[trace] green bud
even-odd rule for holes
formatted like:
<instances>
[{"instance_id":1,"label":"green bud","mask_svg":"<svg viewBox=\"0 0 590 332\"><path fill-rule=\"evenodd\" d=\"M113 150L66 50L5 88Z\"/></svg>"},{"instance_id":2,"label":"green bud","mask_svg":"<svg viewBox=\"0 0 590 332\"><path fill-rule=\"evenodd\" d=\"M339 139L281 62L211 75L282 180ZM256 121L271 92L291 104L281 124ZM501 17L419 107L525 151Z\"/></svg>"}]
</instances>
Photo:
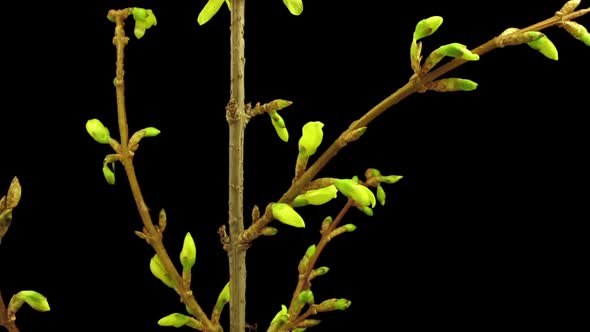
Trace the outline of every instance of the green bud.
<instances>
[{"instance_id":1,"label":"green bud","mask_svg":"<svg viewBox=\"0 0 590 332\"><path fill-rule=\"evenodd\" d=\"M288 321L289 317L288 310L286 306L285 305L281 305L281 309L275 316L272 320L270 326L277 325L281 325Z\"/></svg>"},{"instance_id":2,"label":"green bud","mask_svg":"<svg viewBox=\"0 0 590 332\"><path fill-rule=\"evenodd\" d=\"M174 313L160 319L158 322L159 327L160 326L173 327L179 328L185 326L189 321L191 317L178 313Z\"/></svg>"},{"instance_id":3,"label":"green bud","mask_svg":"<svg viewBox=\"0 0 590 332\"><path fill-rule=\"evenodd\" d=\"M387 176L381 176L379 177L379 181L383 183L392 184L397 182L403 178L403 176L397 175L391 175Z\"/></svg>"},{"instance_id":4,"label":"green bud","mask_svg":"<svg viewBox=\"0 0 590 332\"><path fill-rule=\"evenodd\" d=\"M346 224L342 226L341 227L348 232L352 232L356 230L357 228L357 226L353 224Z\"/></svg>"},{"instance_id":5,"label":"green bud","mask_svg":"<svg viewBox=\"0 0 590 332\"><path fill-rule=\"evenodd\" d=\"M146 24L146 28L150 28L157 25L157 21L156 17L151 9L147 9L146 11L148 15L147 16L145 19Z\"/></svg>"},{"instance_id":6,"label":"green bud","mask_svg":"<svg viewBox=\"0 0 590 332\"><path fill-rule=\"evenodd\" d=\"M371 190L364 186L357 183L353 180L349 179L336 179L334 184L339 191L343 194L349 198L353 200L361 207L374 207L376 203L375 197Z\"/></svg>"},{"instance_id":7,"label":"green bud","mask_svg":"<svg viewBox=\"0 0 590 332\"><path fill-rule=\"evenodd\" d=\"M141 39L145 34L147 27L145 21L141 20L136 20L135 23L134 30L134 34L137 39Z\"/></svg>"},{"instance_id":8,"label":"green bud","mask_svg":"<svg viewBox=\"0 0 590 332\"><path fill-rule=\"evenodd\" d=\"M318 147L321 143L323 138L323 133L322 129L324 125L322 122L316 121L305 123L302 129L302 135L299 141L299 154L303 156L308 157L312 156L316 151Z\"/></svg>"},{"instance_id":9,"label":"green bud","mask_svg":"<svg viewBox=\"0 0 590 332\"><path fill-rule=\"evenodd\" d=\"M35 310L43 312L50 311L50 307L48 303L47 298L41 294L35 291L31 290L23 290L14 295L11 299L8 306L8 311L15 313L20 309L24 303L26 303Z\"/></svg>"},{"instance_id":10,"label":"green bud","mask_svg":"<svg viewBox=\"0 0 590 332\"><path fill-rule=\"evenodd\" d=\"M322 205L333 199L337 197L337 193L338 191L334 185L331 185L326 187L318 189L308 191L303 194L299 195L294 199L293 203L293 207L298 207L306 205Z\"/></svg>"},{"instance_id":11,"label":"green bud","mask_svg":"<svg viewBox=\"0 0 590 332\"><path fill-rule=\"evenodd\" d=\"M206 23L217 13L224 2L224 0L209 0L202 10L201 11L198 16L197 21L199 25L202 25Z\"/></svg>"},{"instance_id":12,"label":"green bud","mask_svg":"<svg viewBox=\"0 0 590 332\"><path fill-rule=\"evenodd\" d=\"M582 41L583 42L588 46L590 46L590 34L586 28L582 25L576 22L570 21L566 21L565 23L564 21L562 27L571 35L578 40Z\"/></svg>"},{"instance_id":13,"label":"green bud","mask_svg":"<svg viewBox=\"0 0 590 332\"><path fill-rule=\"evenodd\" d=\"M314 277L320 276L325 274L329 272L329 268L330 267L322 266L313 270L312 273Z\"/></svg>"},{"instance_id":14,"label":"green bud","mask_svg":"<svg viewBox=\"0 0 590 332\"><path fill-rule=\"evenodd\" d=\"M286 100L280 99L278 99L277 102L277 110L280 110L289 106L294 102Z\"/></svg>"},{"instance_id":15,"label":"green bud","mask_svg":"<svg viewBox=\"0 0 590 332\"><path fill-rule=\"evenodd\" d=\"M321 228L323 230L327 229L329 227L333 220L331 216L329 216L325 218L322 223Z\"/></svg>"},{"instance_id":16,"label":"green bud","mask_svg":"<svg viewBox=\"0 0 590 332\"><path fill-rule=\"evenodd\" d=\"M441 46L431 53L426 59L422 68L421 72L426 73L442 60L445 56L457 58L461 58L470 61L474 61L479 60L479 55L473 53L467 49L465 45L458 43L452 43L445 45Z\"/></svg>"},{"instance_id":17,"label":"green bud","mask_svg":"<svg viewBox=\"0 0 590 332\"><path fill-rule=\"evenodd\" d=\"M361 127L351 131L347 131L341 138L343 142L347 144L353 142L357 140L366 132L367 128L368 127Z\"/></svg>"},{"instance_id":18,"label":"green bud","mask_svg":"<svg viewBox=\"0 0 590 332\"><path fill-rule=\"evenodd\" d=\"M384 190L381 185L378 185L377 188L377 199L382 206L386 205L385 204L386 196L386 194Z\"/></svg>"},{"instance_id":19,"label":"green bud","mask_svg":"<svg viewBox=\"0 0 590 332\"><path fill-rule=\"evenodd\" d=\"M372 168L368 168L365 173L366 180L367 179L371 179L369 178L380 176L381 174L381 173L378 169Z\"/></svg>"},{"instance_id":20,"label":"green bud","mask_svg":"<svg viewBox=\"0 0 590 332\"><path fill-rule=\"evenodd\" d=\"M92 119L87 121L86 125L86 129L89 135L97 142L103 144L109 144L110 138L110 133L108 129L97 119Z\"/></svg>"},{"instance_id":21,"label":"green bud","mask_svg":"<svg viewBox=\"0 0 590 332\"><path fill-rule=\"evenodd\" d=\"M104 177L108 184L113 185L115 184L115 176L114 172L110 169L107 163L103 163L103 167L102 170Z\"/></svg>"},{"instance_id":22,"label":"green bud","mask_svg":"<svg viewBox=\"0 0 590 332\"><path fill-rule=\"evenodd\" d=\"M153 137L159 135L161 131L154 127L149 127L142 129L146 132L145 133L144 137Z\"/></svg>"},{"instance_id":23,"label":"green bud","mask_svg":"<svg viewBox=\"0 0 590 332\"><path fill-rule=\"evenodd\" d=\"M319 312L325 312L337 310L345 310L351 305L351 301L341 298L343 299L329 299L324 301L318 305L317 310Z\"/></svg>"},{"instance_id":24,"label":"green bud","mask_svg":"<svg viewBox=\"0 0 590 332\"><path fill-rule=\"evenodd\" d=\"M5 201L0 205L0 209L4 208L7 209L13 209L18 206L22 195L22 188L19 181L16 175L11 181L9 188L5 197Z\"/></svg>"},{"instance_id":25,"label":"green bud","mask_svg":"<svg viewBox=\"0 0 590 332\"><path fill-rule=\"evenodd\" d=\"M290 205L283 203L274 203L271 208L273 217L282 223L295 227L300 228L304 228L305 224L303 219Z\"/></svg>"},{"instance_id":26,"label":"green bud","mask_svg":"<svg viewBox=\"0 0 590 332\"><path fill-rule=\"evenodd\" d=\"M264 236L273 236L277 234L279 230L273 227L265 227L261 230L261 234Z\"/></svg>"},{"instance_id":27,"label":"green bud","mask_svg":"<svg viewBox=\"0 0 590 332\"><path fill-rule=\"evenodd\" d=\"M174 284L169 274L168 274L163 266L161 261L157 255L154 255L150 261L150 269L153 275L163 282L165 285L171 288L174 288Z\"/></svg>"},{"instance_id":28,"label":"green bud","mask_svg":"<svg viewBox=\"0 0 590 332\"><path fill-rule=\"evenodd\" d=\"M192 236L188 231L185 236L182 249L180 253L180 260L184 270L190 270L194 266L196 259L196 246Z\"/></svg>"},{"instance_id":29,"label":"green bud","mask_svg":"<svg viewBox=\"0 0 590 332\"><path fill-rule=\"evenodd\" d=\"M563 6L557 13L561 15L565 15L569 14L575 10L581 2L581 0L571 0L567 2Z\"/></svg>"},{"instance_id":30,"label":"green bud","mask_svg":"<svg viewBox=\"0 0 590 332\"><path fill-rule=\"evenodd\" d=\"M554 44L550 41L548 37L545 36L541 38L530 42L526 44L530 46L530 47L538 51L544 55L548 58L554 60L558 61L558 52Z\"/></svg>"},{"instance_id":31,"label":"green bud","mask_svg":"<svg viewBox=\"0 0 590 332\"><path fill-rule=\"evenodd\" d=\"M167 216L165 210L162 208L160 212L158 217L158 221L159 231L162 232L164 231L167 225Z\"/></svg>"},{"instance_id":32,"label":"green bud","mask_svg":"<svg viewBox=\"0 0 590 332\"><path fill-rule=\"evenodd\" d=\"M283 1L285 5L288 9L291 14L297 16L301 14L303 10L303 5L302 0L283 0Z\"/></svg>"},{"instance_id":33,"label":"green bud","mask_svg":"<svg viewBox=\"0 0 590 332\"><path fill-rule=\"evenodd\" d=\"M138 8L136 7L131 9L131 12L135 21L140 20L142 21L146 19L148 15L148 14L147 10L143 8Z\"/></svg>"},{"instance_id":34,"label":"green bud","mask_svg":"<svg viewBox=\"0 0 590 332\"><path fill-rule=\"evenodd\" d=\"M373 216L373 210L368 206L362 206L364 207L360 207L359 209L368 216Z\"/></svg>"},{"instance_id":35,"label":"green bud","mask_svg":"<svg viewBox=\"0 0 590 332\"><path fill-rule=\"evenodd\" d=\"M314 254L315 256L316 249L316 245L310 245L306 251L305 256L309 258L311 258Z\"/></svg>"},{"instance_id":36,"label":"green bud","mask_svg":"<svg viewBox=\"0 0 590 332\"><path fill-rule=\"evenodd\" d=\"M215 307L218 312L221 312L223 308L230 300L230 284L228 281L218 296L218 298Z\"/></svg>"},{"instance_id":37,"label":"green bud","mask_svg":"<svg viewBox=\"0 0 590 332\"><path fill-rule=\"evenodd\" d=\"M455 78L446 78L430 82L426 85L429 90L440 92L467 91L471 91L476 89L478 85L476 82L467 79Z\"/></svg>"},{"instance_id":38,"label":"green bud","mask_svg":"<svg viewBox=\"0 0 590 332\"><path fill-rule=\"evenodd\" d=\"M314 296L311 290L308 289L301 292L300 293L298 297L298 301L301 303L310 305L314 303Z\"/></svg>"},{"instance_id":39,"label":"green bud","mask_svg":"<svg viewBox=\"0 0 590 332\"><path fill-rule=\"evenodd\" d=\"M417 41L418 40L434 34L443 22L443 18L439 16L433 16L422 20L417 23L413 36L413 39Z\"/></svg>"},{"instance_id":40,"label":"green bud","mask_svg":"<svg viewBox=\"0 0 590 332\"><path fill-rule=\"evenodd\" d=\"M271 121L279 138L285 142L288 142L289 136L288 132L286 128L285 123L281 116L275 111L272 111L268 113L271 118Z\"/></svg>"}]
</instances>

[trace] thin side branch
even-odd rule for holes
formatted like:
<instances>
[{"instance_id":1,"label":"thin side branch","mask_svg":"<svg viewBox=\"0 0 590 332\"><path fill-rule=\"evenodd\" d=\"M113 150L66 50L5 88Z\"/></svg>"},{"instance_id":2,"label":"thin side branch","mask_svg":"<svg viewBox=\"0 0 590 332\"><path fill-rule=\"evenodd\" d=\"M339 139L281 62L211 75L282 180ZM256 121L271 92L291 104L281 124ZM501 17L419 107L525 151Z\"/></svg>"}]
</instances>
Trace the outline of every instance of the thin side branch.
<instances>
[{"instance_id":1,"label":"thin side branch","mask_svg":"<svg viewBox=\"0 0 590 332\"><path fill-rule=\"evenodd\" d=\"M291 202L314 178L319 172L345 145L341 143L344 136L353 131L366 126L387 110L414 93L423 91L425 84L431 82L467 62L466 60L456 58L445 64L417 79L414 75L407 83L375 106L360 118L352 123L323 153L303 175L291 184L290 188L285 192L278 202L285 203ZM582 16L590 12L590 8L586 8L561 16L557 15L517 31L517 33L523 33L529 31L540 31L553 26L559 25L564 21L572 20ZM242 235L241 240L247 244L258 238L261 234L261 230L269 224L273 219L270 205L268 205L264 214L249 227ZM496 36L487 42L470 51L481 56L497 48Z\"/></svg>"},{"instance_id":2,"label":"thin side branch","mask_svg":"<svg viewBox=\"0 0 590 332\"><path fill-rule=\"evenodd\" d=\"M188 284L183 281L182 277L178 272L170 258L162 242L162 234L154 224L151 217L147 206L143 197L133 164L133 152L129 149L128 142L129 136L125 105L124 74L124 47L126 46L128 39L125 35L124 28L124 21L129 15L129 9L111 10L108 16L115 19L116 26L115 31L115 36L113 42L116 47L117 52L116 69L116 77L115 81L117 100L117 108L119 124L119 133L121 138L121 142L116 151L120 158L120 162L123 164L138 211L144 226L144 233L147 242L151 245L158 256L163 266L172 279L176 291L179 295L183 303L189 308L191 313L201 322L204 327L203 331L219 332L223 330L219 324L213 324L197 302Z\"/></svg>"}]
</instances>

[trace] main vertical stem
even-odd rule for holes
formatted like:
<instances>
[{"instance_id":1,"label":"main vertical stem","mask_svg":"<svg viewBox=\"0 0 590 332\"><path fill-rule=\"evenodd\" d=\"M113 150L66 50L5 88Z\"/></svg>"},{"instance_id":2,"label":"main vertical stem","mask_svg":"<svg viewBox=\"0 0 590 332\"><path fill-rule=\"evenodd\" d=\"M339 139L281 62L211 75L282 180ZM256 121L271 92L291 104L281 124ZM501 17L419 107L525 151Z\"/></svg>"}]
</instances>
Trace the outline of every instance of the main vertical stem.
<instances>
[{"instance_id":1,"label":"main vertical stem","mask_svg":"<svg viewBox=\"0 0 590 332\"><path fill-rule=\"evenodd\" d=\"M230 100L226 113L229 129L229 215L230 247L228 252L230 269L230 332L245 332L246 278L246 248L240 244L239 237L244 230L243 209L243 159L245 119L245 88L244 79L245 57L244 28L245 0L231 0L231 53L231 93Z\"/></svg>"}]
</instances>

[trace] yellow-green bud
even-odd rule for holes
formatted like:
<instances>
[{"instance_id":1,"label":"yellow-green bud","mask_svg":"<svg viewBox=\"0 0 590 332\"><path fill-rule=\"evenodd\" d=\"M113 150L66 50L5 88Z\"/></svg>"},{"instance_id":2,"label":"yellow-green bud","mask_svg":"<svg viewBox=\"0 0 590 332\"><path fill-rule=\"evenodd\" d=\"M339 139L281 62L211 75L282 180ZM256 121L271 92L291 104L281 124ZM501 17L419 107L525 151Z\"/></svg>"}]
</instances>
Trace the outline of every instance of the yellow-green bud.
<instances>
[{"instance_id":1,"label":"yellow-green bud","mask_svg":"<svg viewBox=\"0 0 590 332\"><path fill-rule=\"evenodd\" d=\"M298 297L298 301L301 303L306 304L310 304L310 305L314 303L314 297L313 292L309 289L308 289L301 292Z\"/></svg>"},{"instance_id":2,"label":"yellow-green bud","mask_svg":"<svg viewBox=\"0 0 590 332\"><path fill-rule=\"evenodd\" d=\"M154 255L150 261L150 269L153 275L163 282L165 285L171 288L174 288L174 284L169 274L168 274L163 266L161 261L157 255Z\"/></svg>"},{"instance_id":3,"label":"yellow-green bud","mask_svg":"<svg viewBox=\"0 0 590 332\"><path fill-rule=\"evenodd\" d=\"M136 7L131 9L131 12L135 20L144 20L147 18L148 14L145 8L138 8Z\"/></svg>"},{"instance_id":4,"label":"yellow-green bud","mask_svg":"<svg viewBox=\"0 0 590 332\"><path fill-rule=\"evenodd\" d=\"M272 124L279 138L285 142L288 142L289 138L288 130L286 128L285 123L281 116L275 111L272 111L268 113L271 119Z\"/></svg>"},{"instance_id":5,"label":"yellow-green bud","mask_svg":"<svg viewBox=\"0 0 590 332\"><path fill-rule=\"evenodd\" d=\"M137 39L141 39L145 34L146 28L147 30L146 22L142 20L136 20L135 23L134 30L134 34Z\"/></svg>"},{"instance_id":6,"label":"yellow-green bud","mask_svg":"<svg viewBox=\"0 0 590 332\"><path fill-rule=\"evenodd\" d=\"M344 310L348 308L351 304L351 301L341 298L343 299L330 299L326 300L319 304L317 308L316 308L318 312L324 312L338 310Z\"/></svg>"},{"instance_id":7,"label":"yellow-green bud","mask_svg":"<svg viewBox=\"0 0 590 332\"><path fill-rule=\"evenodd\" d=\"M180 255L180 260L184 270L190 270L194 266L196 259L196 246L192 236L188 231L185 236L182 249Z\"/></svg>"},{"instance_id":8,"label":"yellow-green bud","mask_svg":"<svg viewBox=\"0 0 590 332\"><path fill-rule=\"evenodd\" d=\"M426 85L429 90L440 92L467 91L471 91L476 89L478 85L476 82L467 79L455 78L445 78L441 79L427 83Z\"/></svg>"},{"instance_id":9,"label":"yellow-green bud","mask_svg":"<svg viewBox=\"0 0 590 332\"><path fill-rule=\"evenodd\" d=\"M283 1L285 5L288 9L291 14L297 16L301 14L303 10L303 5L302 0L283 0Z\"/></svg>"},{"instance_id":10,"label":"yellow-green bud","mask_svg":"<svg viewBox=\"0 0 590 332\"><path fill-rule=\"evenodd\" d=\"M322 122L316 121L305 123L302 129L302 135L299 141L299 154L305 157L309 157L313 155L316 151L318 147L321 143L323 138L323 133L322 129L324 125Z\"/></svg>"},{"instance_id":11,"label":"yellow-green bud","mask_svg":"<svg viewBox=\"0 0 590 332\"><path fill-rule=\"evenodd\" d=\"M305 256L309 258L310 258L315 254L316 250L316 245L310 245L306 251Z\"/></svg>"},{"instance_id":12,"label":"yellow-green bud","mask_svg":"<svg viewBox=\"0 0 590 332\"><path fill-rule=\"evenodd\" d=\"M220 293L217 300L215 307L219 312L221 312L223 308L230 300L230 286L229 281L224 287Z\"/></svg>"},{"instance_id":13,"label":"yellow-green bud","mask_svg":"<svg viewBox=\"0 0 590 332\"><path fill-rule=\"evenodd\" d=\"M201 11L198 16L197 21L199 25L202 25L208 22L219 10L224 2L224 0L209 0L202 10Z\"/></svg>"},{"instance_id":14,"label":"yellow-green bud","mask_svg":"<svg viewBox=\"0 0 590 332\"><path fill-rule=\"evenodd\" d=\"M290 205L283 203L274 203L271 208L273 217L282 223L295 227L300 228L304 228L305 224L303 219Z\"/></svg>"},{"instance_id":15,"label":"yellow-green bud","mask_svg":"<svg viewBox=\"0 0 590 332\"><path fill-rule=\"evenodd\" d=\"M538 51L544 55L548 58L554 60L558 60L558 52L554 44L550 41L548 37L544 36L536 40L527 43L530 47Z\"/></svg>"},{"instance_id":16,"label":"yellow-green bud","mask_svg":"<svg viewBox=\"0 0 590 332\"><path fill-rule=\"evenodd\" d=\"M357 228L357 226L353 224L346 224L342 226L340 226L348 232L352 232L356 230Z\"/></svg>"},{"instance_id":17,"label":"yellow-green bud","mask_svg":"<svg viewBox=\"0 0 590 332\"><path fill-rule=\"evenodd\" d=\"M561 15L566 15L574 11L578 6L581 2L581 0L571 0L567 2L563 6L557 13Z\"/></svg>"},{"instance_id":18,"label":"yellow-green bud","mask_svg":"<svg viewBox=\"0 0 590 332\"><path fill-rule=\"evenodd\" d=\"M114 172L110 169L107 163L104 163L103 166L102 170L104 177L108 184L113 185L115 184L115 176Z\"/></svg>"},{"instance_id":19,"label":"yellow-green bud","mask_svg":"<svg viewBox=\"0 0 590 332\"><path fill-rule=\"evenodd\" d=\"M322 266L315 269L313 269L310 275L310 279L312 279L318 276L324 275L325 274L329 272L329 267L323 266Z\"/></svg>"},{"instance_id":20,"label":"yellow-green bud","mask_svg":"<svg viewBox=\"0 0 590 332\"><path fill-rule=\"evenodd\" d=\"M187 324L190 319L190 317L179 313L174 313L160 319L158 322L159 327L160 326L169 326L179 328Z\"/></svg>"},{"instance_id":21,"label":"yellow-green bud","mask_svg":"<svg viewBox=\"0 0 590 332\"><path fill-rule=\"evenodd\" d=\"M360 210L368 216L373 216L373 210L368 206L362 206L364 207L359 207Z\"/></svg>"},{"instance_id":22,"label":"yellow-green bud","mask_svg":"<svg viewBox=\"0 0 590 332\"><path fill-rule=\"evenodd\" d=\"M439 16L433 16L422 20L417 23L413 36L413 39L417 41L418 40L434 34L443 22L443 18Z\"/></svg>"},{"instance_id":23,"label":"yellow-green bud","mask_svg":"<svg viewBox=\"0 0 590 332\"><path fill-rule=\"evenodd\" d=\"M151 9L147 9L146 11L148 15L147 16L145 19L146 24L146 28L149 28L157 25L157 21L156 17Z\"/></svg>"},{"instance_id":24,"label":"yellow-green bud","mask_svg":"<svg viewBox=\"0 0 590 332\"><path fill-rule=\"evenodd\" d=\"M275 316L272 320L270 326L277 325L281 325L285 323L289 318L288 310L286 306L285 305L281 305L281 309Z\"/></svg>"},{"instance_id":25,"label":"yellow-green bud","mask_svg":"<svg viewBox=\"0 0 590 332\"><path fill-rule=\"evenodd\" d=\"M35 310L43 312L50 311L50 308L46 297L39 293L35 291L31 290L23 290L14 295L11 299L8 306L8 310L15 313L22 307L23 303L27 303L30 306Z\"/></svg>"},{"instance_id":26,"label":"yellow-green bud","mask_svg":"<svg viewBox=\"0 0 590 332\"><path fill-rule=\"evenodd\" d=\"M385 204L386 196L386 194L384 190L381 185L378 185L377 188L377 199L382 206L386 205Z\"/></svg>"},{"instance_id":27,"label":"yellow-green bud","mask_svg":"<svg viewBox=\"0 0 590 332\"><path fill-rule=\"evenodd\" d=\"M143 137L153 137L159 135L161 131L158 129L154 127L148 127L143 129L145 132L145 136Z\"/></svg>"},{"instance_id":28,"label":"yellow-green bud","mask_svg":"<svg viewBox=\"0 0 590 332\"><path fill-rule=\"evenodd\" d=\"M261 230L261 234L264 236L273 236L277 234L279 230L273 227L265 227Z\"/></svg>"},{"instance_id":29,"label":"yellow-green bud","mask_svg":"<svg viewBox=\"0 0 590 332\"><path fill-rule=\"evenodd\" d=\"M277 101L277 110L280 110L289 106L294 102L286 100L280 99L279 99L275 101Z\"/></svg>"},{"instance_id":30,"label":"yellow-green bud","mask_svg":"<svg viewBox=\"0 0 590 332\"><path fill-rule=\"evenodd\" d=\"M318 189L308 191L303 194L297 196L292 203L293 207L298 207L308 205L322 205L333 199L337 197L338 189L333 185L331 185L326 187Z\"/></svg>"},{"instance_id":31,"label":"yellow-green bud","mask_svg":"<svg viewBox=\"0 0 590 332\"><path fill-rule=\"evenodd\" d=\"M590 46L590 34L586 28L582 25L576 22L570 21L566 21L565 23L564 21L562 27L571 35L575 38L583 42L588 46Z\"/></svg>"},{"instance_id":32,"label":"yellow-green bud","mask_svg":"<svg viewBox=\"0 0 590 332\"><path fill-rule=\"evenodd\" d=\"M329 227L333 220L331 216L329 216L325 218L322 223L321 228L322 231L327 229Z\"/></svg>"},{"instance_id":33,"label":"yellow-green bud","mask_svg":"<svg viewBox=\"0 0 590 332\"><path fill-rule=\"evenodd\" d=\"M110 133L108 129L102 124L100 120L96 119L92 119L87 121L86 125L86 129L90 136L97 142L103 144L109 144L110 138Z\"/></svg>"},{"instance_id":34,"label":"yellow-green bud","mask_svg":"<svg viewBox=\"0 0 590 332\"><path fill-rule=\"evenodd\" d=\"M378 180L383 183L392 184L397 182L403 178L403 176L397 175L391 175L387 176L379 176L379 178Z\"/></svg>"},{"instance_id":35,"label":"yellow-green bud","mask_svg":"<svg viewBox=\"0 0 590 332\"><path fill-rule=\"evenodd\" d=\"M458 43L453 43L441 46L434 52L440 53L445 56L456 58L461 58L470 61L475 61L479 60L479 55L471 52L465 45Z\"/></svg>"},{"instance_id":36,"label":"yellow-green bud","mask_svg":"<svg viewBox=\"0 0 590 332\"><path fill-rule=\"evenodd\" d=\"M375 197L371 190L364 186L355 182L354 180L348 179L338 179L333 183L339 191L349 198L353 200L361 207L374 207L376 203Z\"/></svg>"}]
</instances>

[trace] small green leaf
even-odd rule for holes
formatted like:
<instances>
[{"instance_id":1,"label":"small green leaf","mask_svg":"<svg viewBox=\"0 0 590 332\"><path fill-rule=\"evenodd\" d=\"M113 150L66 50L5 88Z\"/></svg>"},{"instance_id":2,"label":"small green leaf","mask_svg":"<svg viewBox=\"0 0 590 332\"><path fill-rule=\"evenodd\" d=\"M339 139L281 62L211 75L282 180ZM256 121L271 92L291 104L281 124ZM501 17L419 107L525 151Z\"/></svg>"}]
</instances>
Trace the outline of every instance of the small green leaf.
<instances>
[{"instance_id":1,"label":"small green leaf","mask_svg":"<svg viewBox=\"0 0 590 332\"><path fill-rule=\"evenodd\" d=\"M287 7L291 14L297 16L301 14L303 10L303 5L302 0L283 0L284 3L286 7Z\"/></svg>"},{"instance_id":2,"label":"small green leaf","mask_svg":"<svg viewBox=\"0 0 590 332\"><path fill-rule=\"evenodd\" d=\"M309 289L308 289L301 292L300 293L297 300L301 303L310 305L314 303L314 297L313 292Z\"/></svg>"},{"instance_id":3,"label":"small green leaf","mask_svg":"<svg viewBox=\"0 0 590 332\"><path fill-rule=\"evenodd\" d=\"M283 203L274 203L271 208L273 217L282 223L298 228L304 228L305 224L303 219L290 205Z\"/></svg>"},{"instance_id":4,"label":"small green leaf","mask_svg":"<svg viewBox=\"0 0 590 332\"><path fill-rule=\"evenodd\" d=\"M403 176L399 175L390 175L388 176L379 176L378 180L383 183L392 184L397 182L403 178Z\"/></svg>"},{"instance_id":5,"label":"small green leaf","mask_svg":"<svg viewBox=\"0 0 590 332\"><path fill-rule=\"evenodd\" d=\"M198 16L197 21L199 25L202 25L208 22L219 10L224 2L224 0L208 0L207 4L204 7L201 11Z\"/></svg>"},{"instance_id":6,"label":"small green leaf","mask_svg":"<svg viewBox=\"0 0 590 332\"><path fill-rule=\"evenodd\" d=\"M50 311L50 307L48 303L47 298L41 294L35 291L31 290L25 290L17 293L13 298L16 298L18 302L22 301L26 303L30 306L35 310L43 312ZM9 309L13 309L9 305Z\"/></svg>"}]
</instances>

